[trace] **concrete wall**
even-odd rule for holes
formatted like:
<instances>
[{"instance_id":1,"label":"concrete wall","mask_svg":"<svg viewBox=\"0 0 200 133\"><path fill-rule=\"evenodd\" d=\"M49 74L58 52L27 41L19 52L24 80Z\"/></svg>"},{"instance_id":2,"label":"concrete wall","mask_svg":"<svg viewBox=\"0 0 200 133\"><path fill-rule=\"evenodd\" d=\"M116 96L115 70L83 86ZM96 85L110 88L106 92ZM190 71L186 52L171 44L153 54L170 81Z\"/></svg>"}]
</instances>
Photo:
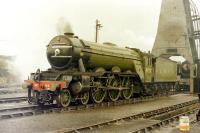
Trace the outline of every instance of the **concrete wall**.
<instances>
[{"instance_id":1,"label":"concrete wall","mask_svg":"<svg viewBox=\"0 0 200 133\"><path fill-rule=\"evenodd\" d=\"M171 56L182 56L191 63L193 63L192 53L191 51L189 39L190 35L190 27L191 27L188 20L188 15L186 11L185 4L184 0L163 0L161 10L158 27L157 34L154 46L152 50L152 53L156 56L170 57Z\"/></svg>"}]
</instances>

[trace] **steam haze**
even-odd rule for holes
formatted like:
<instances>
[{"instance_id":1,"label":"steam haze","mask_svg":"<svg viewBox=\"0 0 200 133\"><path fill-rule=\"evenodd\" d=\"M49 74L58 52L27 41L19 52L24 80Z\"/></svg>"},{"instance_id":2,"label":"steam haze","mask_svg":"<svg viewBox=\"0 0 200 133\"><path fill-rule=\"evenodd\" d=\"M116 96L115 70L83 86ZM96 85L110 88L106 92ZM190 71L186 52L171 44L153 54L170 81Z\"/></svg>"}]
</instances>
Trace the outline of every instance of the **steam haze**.
<instances>
[{"instance_id":1,"label":"steam haze","mask_svg":"<svg viewBox=\"0 0 200 133\"><path fill-rule=\"evenodd\" d=\"M64 17L62 17L58 19L58 22L56 26L57 26L57 34L59 35L63 35L65 33L74 33L72 29L71 24L64 19Z\"/></svg>"},{"instance_id":2,"label":"steam haze","mask_svg":"<svg viewBox=\"0 0 200 133\"><path fill-rule=\"evenodd\" d=\"M51 39L59 33L64 33L59 26L59 19L62 18L64 22L70 23L72 27L73 32L80 38L91 41L94 41L95 35L95 22L98 18L103 26L103 27L100 31L100 42L112 42L122 47L126 46L139 48L143 51L148 51L152 49L156 33L161 4L161 0L110 0L62 0L16 0L18 1L10 0L1 1L0 8L0 14L1 18L0 25L0 54L11 55L15 55L17 59L15 63L22 73L21 79L26 79L31 72L35 72L38 67L44 70L50 67L46 57L46 47Z\"/></svg>"}]
</instances>

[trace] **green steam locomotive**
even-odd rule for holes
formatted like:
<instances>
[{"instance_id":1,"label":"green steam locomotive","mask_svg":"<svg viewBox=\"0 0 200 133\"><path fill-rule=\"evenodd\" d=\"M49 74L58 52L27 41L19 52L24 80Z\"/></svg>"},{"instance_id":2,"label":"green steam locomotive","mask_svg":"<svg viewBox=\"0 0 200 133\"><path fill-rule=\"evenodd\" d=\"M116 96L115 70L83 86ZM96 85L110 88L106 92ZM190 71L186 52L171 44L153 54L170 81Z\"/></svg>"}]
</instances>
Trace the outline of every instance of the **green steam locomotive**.
<instances>
[{"instance_id":1,"label":"green steam locomotive","mask_svg":"<svg viewBox=\"0 0 200 133\"><path fill-rule=\"evenodd\" d=\"M30 103L36 103L40 105L49 104L56 102L57 106L66 107L72 102L77 102L84 105L91 101L99 104L105 100L116 101L119 99L129 99L132 97L158 93L161 91L167 91L175 89L177 81L177 63L167 59L161 58L155 58L149 53L142 52L138 49L126 47L127 48L121 48L112 43L99 43L91 42L80 39L72 33L64 33L66 34L54 37L47 46L47 59L51 66L51 68L46 71L41 71L38 69L35 73L31 73L30 79L24 81L23 88L28 88L28 98Z\"/></svg>"}]
</instances>

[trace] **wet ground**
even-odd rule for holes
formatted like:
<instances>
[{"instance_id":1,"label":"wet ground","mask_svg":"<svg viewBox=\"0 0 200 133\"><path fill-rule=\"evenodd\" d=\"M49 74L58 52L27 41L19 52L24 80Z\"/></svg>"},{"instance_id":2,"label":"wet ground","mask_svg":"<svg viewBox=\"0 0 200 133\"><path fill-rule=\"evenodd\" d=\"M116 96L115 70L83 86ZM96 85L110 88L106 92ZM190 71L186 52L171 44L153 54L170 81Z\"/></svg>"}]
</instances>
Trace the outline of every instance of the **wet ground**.
<instances>
[{"instance_id":1,"label":"wet ground","mask_svg":"<svg viewBox=\"0 0 200 133\"><path fill-rule=\"evenodd\" d=\"M127 121L122 120L115 123L111 123L108 125L90 130L81 131L81 133L129 133L136 132L139 130L144 129L144 126L147 127L149 126L152 127L152 125L156 124L160 122L159 120L141 119L137 120L125 120ZM151 130L153 131L149 131L146 133L187 133L189 132L181 132L179 129L179 121L174 121L164 126L164 125L159 128L159 127L156 129ZM189 133L196 133L200 133L200 122L196 123L194 123L190 125L190 129ZM190 114L189 117L190 121L192 121L196 120L196 114L194 113L195 114Z\"/></svg>"},{"instance_id":2,"label":"wet ground","mask_svg":"<svg viewBox=\"0 0 200 133\"><path fill-rule=\"evenodd\" d=\"M140 130L141 129L145 126L150 126L159 122L160 121L154 120L133 120L129 122L127 121L120 121L116 123L101 128L101 127L97 129L89 130L81 132L82 133L129 133Z\"/></svg>"},{"instance_id":3,"label":"wet ground","mask_svg":"<svg viewBox=\"0 0 200 133\"><path fill-rule=\"evenodd\" d=\"M158 130L156 130L152 133L200 133L200 122L197 122L197 123L190 125L190 130L188 131L180 131L179 128L178 123L174 124L170 126L164 127Z\"/></svg>"},{"instance_id":4,"label":"wet ground","mask_svg":"<svg viewBox=\"0 0 200 133\"><path fill-rule=\"evenodd\" d=\"M12 133L17 131L18 132L22 133L41 132L49 132L56 131L64 129L68 130L82 126L87 126L93 124L115 119L136 114L161 108L177 104L193 100L198 98L191 95L185 94L179 94L177 95L161 98L159 100L146 102L142 103L125 105L121 106L109 107L111 108L92 109L77 111L48 114L44 115L35 116L20 118L9 119L0 121L0 133ZM135 127L137 127L143 125L150 124L156 121L148 121L144 120L146 121L141 121L139 125ZM127 127L132 127L131 125L127 125ZM133 123L133 125L137 125L135 124Z\"/></svg>"},{"instance_id":5,"label":"wet ground","mask_svg":"<svg viewBox=\"0 0 200 133\"><path fill-rule=\"evenodd\" d=\"M190 130L188 131L180 131L179 126L179 121L174 121L176 122L170 123L170 124L159 129L153 131L152 133L200 133L200 122L194 122L191 124L190 124L189 128L190 126ZM195 121L196 121L196 117L197 111L196 113L189 115L189 118L190 122Z\"/></svg>"}]
</instances>

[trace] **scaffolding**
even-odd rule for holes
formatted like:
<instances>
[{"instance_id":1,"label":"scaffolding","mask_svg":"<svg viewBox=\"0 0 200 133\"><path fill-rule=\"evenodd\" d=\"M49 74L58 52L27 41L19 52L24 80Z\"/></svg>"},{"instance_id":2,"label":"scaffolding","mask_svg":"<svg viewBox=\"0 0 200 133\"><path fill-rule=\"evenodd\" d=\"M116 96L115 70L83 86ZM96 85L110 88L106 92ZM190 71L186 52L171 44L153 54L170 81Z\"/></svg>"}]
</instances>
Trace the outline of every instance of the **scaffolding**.
<instances>
[{"instance_id":1,"label":"scaffolding","mask_svg":"<svg viewBox=\"0 0 200 133\"><path fill-rule=\"evenodd\" d=\"M190 12L191 16L190 14L191 18L192 26L191 30L192 28L192 32L191 36L194 40L195 44L196 47L195 47L197 55L197 57L194 57L195 61L196 62L200 62L198 61L200 58L200 14L198 9L196 5L193 0L190 0Z\"/></svg>"}]
</instances>

